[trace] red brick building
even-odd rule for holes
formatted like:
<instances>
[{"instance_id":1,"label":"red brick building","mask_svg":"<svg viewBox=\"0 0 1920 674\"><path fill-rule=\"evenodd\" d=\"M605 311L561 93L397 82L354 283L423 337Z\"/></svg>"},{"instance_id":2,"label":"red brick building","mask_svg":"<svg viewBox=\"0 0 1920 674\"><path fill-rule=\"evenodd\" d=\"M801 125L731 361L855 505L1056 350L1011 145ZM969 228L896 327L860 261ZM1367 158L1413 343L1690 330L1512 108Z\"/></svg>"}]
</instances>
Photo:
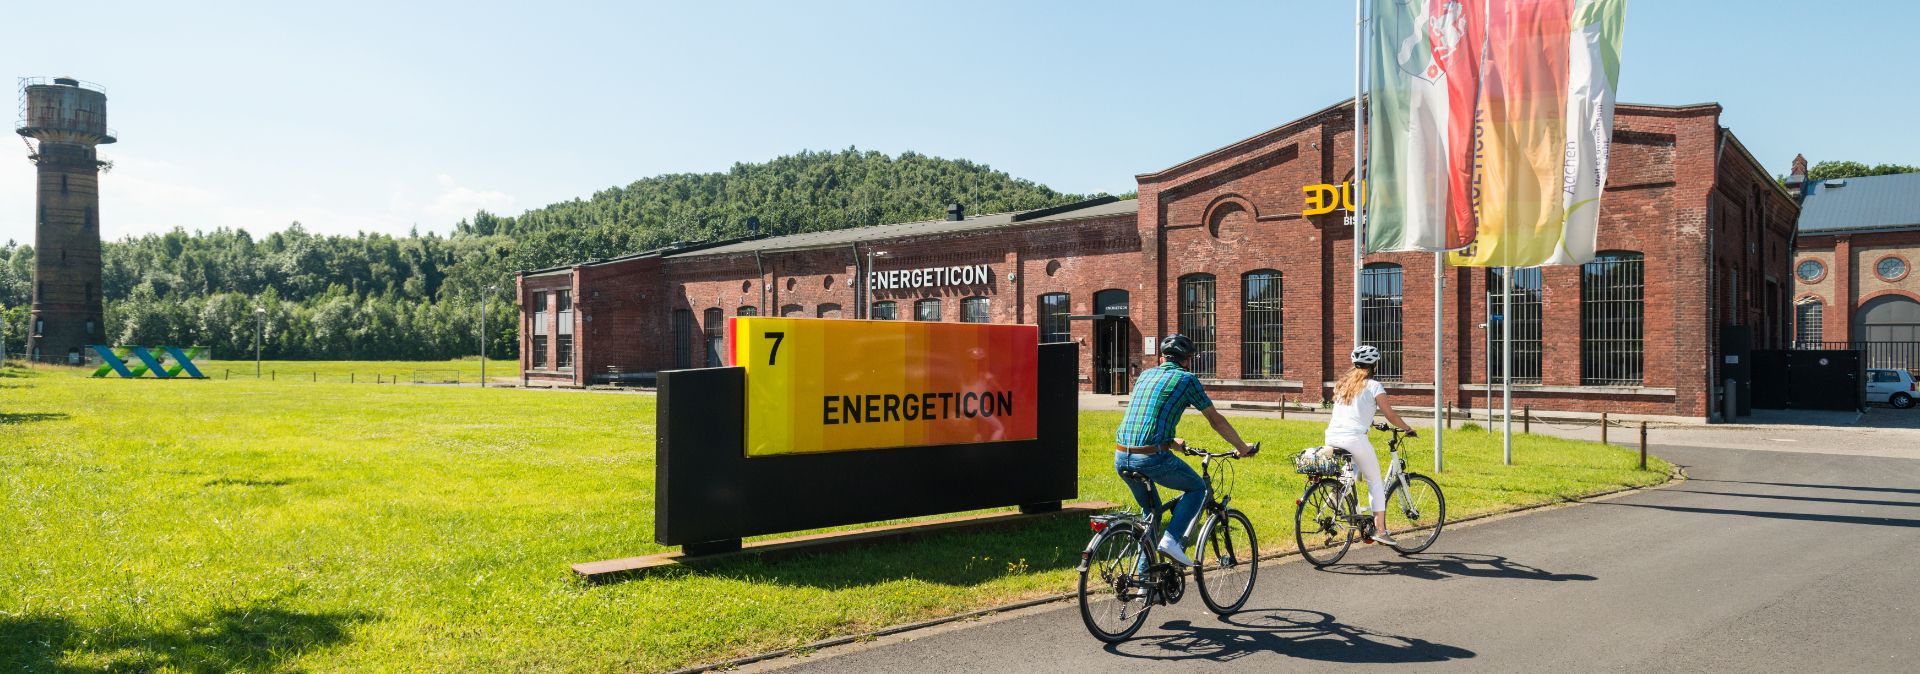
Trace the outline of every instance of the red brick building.
<instances>
[{"instance_id":1,"label":"red brick building","mask_svg":"<svg viewBox=\"0 0 1920 674\"><path fill-rule=\"evenodd\" d=\"M1803 346L1862 349L1870 367L1895 367L1920 370L1920 275L1913 274L1913 265L1920 260L1920 174L1888 175L1808 182L1805 159L1797 156L1787 186L1803 198L1794 266L1796 338Z\"/></svg>"},{"instance_id":2,"label":"red brick building","mask_svg":"<svg viewBox=\"0 0 1920 674\"><path fill-rule=\"evenodd\" d=\"M1089 390L1125 392L1133 373L1154 363L1151 347L1161 335L1185 331L1206 349L1195 364L1217 399L1321 401L1353 341L1353 234L1341 211L1305 216L1307 187L1343 183L1352 173L1353 118L1350 103L1342 103L1163 170L1137 176L1138 200L1100 200L1049 209L686 246L520 274L524 377L528 384L579 386L716 363L721 320L743 313L1039 324L1044 339L1069 339L1082 344L1081 384ZM1515 272L1515 407L1707 418L1714 399L1719 326L1749 326L1758 349L1788 341L1790 244L1799 206L1720 123L1718 104L1682 106L1620 105L1600 232L1601 259L1590 265ZM1433 396L1434 255L1380 254L1365 258L1365 336L1390 354L1381 374L1408 407ZM1452 402L1483 406L1488 386L1488 303L1499 305L1497 271L1446 268L1438 328L1447 334L1442 388Z\"/></svg>"}]
</instances>

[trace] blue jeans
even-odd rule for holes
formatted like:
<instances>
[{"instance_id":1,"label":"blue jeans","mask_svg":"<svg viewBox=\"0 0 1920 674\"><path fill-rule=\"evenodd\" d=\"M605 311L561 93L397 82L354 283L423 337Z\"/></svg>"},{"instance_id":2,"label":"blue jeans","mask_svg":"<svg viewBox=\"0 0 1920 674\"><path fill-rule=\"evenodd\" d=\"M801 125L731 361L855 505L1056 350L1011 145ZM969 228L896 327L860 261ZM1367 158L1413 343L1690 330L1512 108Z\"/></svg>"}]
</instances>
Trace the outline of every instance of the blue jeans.
<instances>
[{"instance_id":1,"label":"blue jeans","mask_svg":"<svg viewBox=\"0 0 1920 674\"><path fill-rule=\"evenodd\" d=\"M1140 455L1116 451L1115 456L1115 472L1124 469L1136 470L1149 476L1157 485L1185 492L1174 502L1170 518L1166 521L1164 530L1178 538L1183 537L1189 524L1204 505L1208 497L1207 485L1193 468L1170 452L1164 450L1152 455ZM1122 478L1144 510L1151 509L1154 499L1149 487L1136 481Z\"/></svg>"}]
</instances>

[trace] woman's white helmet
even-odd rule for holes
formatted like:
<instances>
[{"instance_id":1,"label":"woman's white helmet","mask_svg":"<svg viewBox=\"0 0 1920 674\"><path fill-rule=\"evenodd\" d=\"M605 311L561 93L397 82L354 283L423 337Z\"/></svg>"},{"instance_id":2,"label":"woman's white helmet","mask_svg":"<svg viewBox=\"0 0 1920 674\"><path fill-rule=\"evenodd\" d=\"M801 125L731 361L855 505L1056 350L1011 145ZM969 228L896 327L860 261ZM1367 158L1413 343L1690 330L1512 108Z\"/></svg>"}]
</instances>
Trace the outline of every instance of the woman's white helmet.
<instances>
[{"instance_id":1,"label":"woman's white helmet","mask_svg":"<svg viewBox=\"0 0 1920 674\"><path fill-rule=\"evenodd\" d=\"M1349 356L1352 363L1369 365L1376 364L1382 359L1382 352L1377 348L1370 345L1361 345L1354 348Z\"/></svg>"}]
</instances>

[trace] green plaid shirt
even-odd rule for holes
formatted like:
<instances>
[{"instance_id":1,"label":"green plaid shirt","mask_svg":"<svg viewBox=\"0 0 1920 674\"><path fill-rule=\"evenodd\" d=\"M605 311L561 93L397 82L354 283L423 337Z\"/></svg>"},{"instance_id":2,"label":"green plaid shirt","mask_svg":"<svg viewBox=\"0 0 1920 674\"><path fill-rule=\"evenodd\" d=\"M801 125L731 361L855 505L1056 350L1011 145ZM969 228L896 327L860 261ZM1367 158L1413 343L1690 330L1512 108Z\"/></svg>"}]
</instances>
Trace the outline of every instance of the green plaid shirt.
<instances>
[{"instance_id":1,"label":"green plaid shirt","mask_svg":"<svg viewBox=\"0 0 1920 674\"><path fill-rule=\"evenodd\" d=\"M1172 442L1177 426L1187 406L1203 411L1212 407L1213 403L1205 393L1197 376L1172 362L1168 362L1158 367L1149 369L1138 377L1131 392L1129 404L1116 438L1116 444L1133 447L1141 447Z\"/></svg>"}]
</instances>

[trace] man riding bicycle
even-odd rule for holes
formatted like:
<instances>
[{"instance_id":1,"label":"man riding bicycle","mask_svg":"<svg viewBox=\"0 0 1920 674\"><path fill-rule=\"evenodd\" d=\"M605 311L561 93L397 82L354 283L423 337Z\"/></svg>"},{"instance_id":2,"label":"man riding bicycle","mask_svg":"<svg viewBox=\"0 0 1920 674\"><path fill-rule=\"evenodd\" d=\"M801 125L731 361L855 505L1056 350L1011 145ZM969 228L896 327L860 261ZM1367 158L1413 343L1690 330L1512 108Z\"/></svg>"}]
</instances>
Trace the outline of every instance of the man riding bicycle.
<instances>
[{"instance_id":1,"label":"man riding bicycle","mask_svg":"<svg viewBox=\"0 0 1920 674\"><path fill-rule=\"evenodd\" d=\"M1185 368L1196 350L1193 341L1182 333L1166 337L1159 345L1164 364L1143 372L1134 383L1126 413L1116 437L1115 472L1131 470L1145 474L1158 484L1184 493L1174 502L1174 506L1157 549L1182 565L1191 566L1195 564L1184 552L1183 537L1188 527L1207 500L1207 483L1186 463L1169 450L1185 447L1185 440L1175 437L1176 427L1188 406L1201 411L1215 431L1235 448L1238 457L1252 456L1253 451L1208 398L1197 376ZM1123 479L1143 508L1151 508L1153 486Z\"/></svg>"}]
</instances>

